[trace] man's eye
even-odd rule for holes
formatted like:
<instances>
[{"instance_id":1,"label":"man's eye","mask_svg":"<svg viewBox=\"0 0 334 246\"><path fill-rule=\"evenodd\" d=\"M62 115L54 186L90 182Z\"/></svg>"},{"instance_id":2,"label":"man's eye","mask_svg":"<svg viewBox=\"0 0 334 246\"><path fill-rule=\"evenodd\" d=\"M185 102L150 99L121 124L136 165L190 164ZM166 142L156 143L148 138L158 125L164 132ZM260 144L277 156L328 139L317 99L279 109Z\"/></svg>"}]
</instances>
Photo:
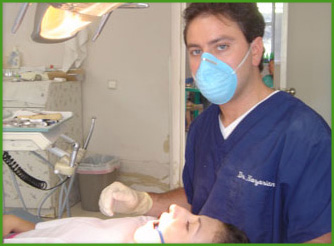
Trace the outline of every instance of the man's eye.
<instances>
[{"instance_id":1,"label":"man's eye","mask_svg":"<svg viewBox=\"0 0 334 246\"><path fill-rule=\"evenodd\" d=\"M201 54L201 50L197 49L198 50L191 50L189 53L194 56L200 55Z\"/></svg>"},{"instance_id":2,"label":"man's eye","mask_svg":"<svg viewBox=\"0 0 334 246\"><path fill-rule=\"evenodd\" d=\"M226 50L228 47L228 45L224 44L220 45L218 45L217 48L219 50Z\"/></svg>"},{"instance_id":3,"label":"man's eye","mask_svg":"<svg viewBox=\"0 0 334 246\"><path fill-rule=\"evenodd\" d=\"M189 230L189 226L190 224L188 220L186 223L186 228L188 232Z\"/></svg>"}]
</instances>

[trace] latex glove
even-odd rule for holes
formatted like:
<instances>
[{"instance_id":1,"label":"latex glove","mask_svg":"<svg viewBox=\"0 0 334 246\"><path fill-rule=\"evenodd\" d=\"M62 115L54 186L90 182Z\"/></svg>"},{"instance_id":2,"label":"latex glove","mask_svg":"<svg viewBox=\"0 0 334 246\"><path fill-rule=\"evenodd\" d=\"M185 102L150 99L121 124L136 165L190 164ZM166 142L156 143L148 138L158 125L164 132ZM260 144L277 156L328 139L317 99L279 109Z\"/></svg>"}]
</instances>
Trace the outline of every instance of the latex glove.
<instances>
[{"instance_id":1,"label":"latex glove","mask_svg":"<svg viewBox=\"0 0 334 246\"><path fill-rule=\"evenodd\" d=\"M128 214L135 215L142 215L148 212L151 208L153 204L152 198L150 196L147 192L143 192L132 189L119 182L115 182L105 188L101 193L99 200L99 206L100 210L104 215L108 216L112 216L116 213Z\"/></svg>"}]
</instances>

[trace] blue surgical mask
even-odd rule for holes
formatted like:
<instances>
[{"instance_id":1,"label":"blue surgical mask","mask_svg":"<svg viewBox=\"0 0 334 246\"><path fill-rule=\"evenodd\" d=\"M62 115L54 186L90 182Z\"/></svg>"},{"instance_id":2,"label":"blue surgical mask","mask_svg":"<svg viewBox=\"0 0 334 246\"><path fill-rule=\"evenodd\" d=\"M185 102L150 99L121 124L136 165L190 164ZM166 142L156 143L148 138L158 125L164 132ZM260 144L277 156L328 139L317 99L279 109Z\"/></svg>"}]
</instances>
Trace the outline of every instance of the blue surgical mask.
<instances>
[{"instance_id":1,"label":"blue surgical mask","mask_svg":"<svg viewBox=\"0 0 334 246\"><path fill-rule=\"evenodd\" d=\"M201 57L201 62L196 74L196 76L193 76L197 86L204 97L212 103L220 105L226 103L231 100L236 90L237 86L237 78L236 71L240 68L247 58L250 52L251 48L250 47L246 54L240 63L234 71L230 66L209 53L203 53Z\"/></svg>"}]
</instances>

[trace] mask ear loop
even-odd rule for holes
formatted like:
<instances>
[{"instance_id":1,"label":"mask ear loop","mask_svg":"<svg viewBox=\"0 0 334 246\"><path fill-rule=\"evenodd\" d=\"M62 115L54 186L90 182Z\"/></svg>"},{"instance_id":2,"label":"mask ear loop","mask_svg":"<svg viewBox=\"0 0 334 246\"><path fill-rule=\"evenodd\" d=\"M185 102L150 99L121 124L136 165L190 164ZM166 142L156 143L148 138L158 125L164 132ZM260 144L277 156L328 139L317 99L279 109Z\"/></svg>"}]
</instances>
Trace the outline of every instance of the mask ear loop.
<instances>
[{"instance_id":1,"label":"mask ear loop","mask_svg":"<svg viewBox=\"0 0 334 246\"><path fill-rule=\"evenodd\" d=\"M251 50L251 44L246 54L235 70L234 70L232 74L235 74L240 67L241 67L248 57Z\"/></svg>"}]
</instances>

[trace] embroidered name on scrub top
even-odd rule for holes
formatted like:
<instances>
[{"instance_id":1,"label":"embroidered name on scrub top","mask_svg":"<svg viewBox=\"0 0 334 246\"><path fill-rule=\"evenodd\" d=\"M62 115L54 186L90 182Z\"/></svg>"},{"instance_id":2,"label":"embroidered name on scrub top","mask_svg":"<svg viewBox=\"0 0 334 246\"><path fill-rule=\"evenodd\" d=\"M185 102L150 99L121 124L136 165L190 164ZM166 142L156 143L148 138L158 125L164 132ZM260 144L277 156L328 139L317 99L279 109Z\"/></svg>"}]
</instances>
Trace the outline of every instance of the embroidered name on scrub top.
<instances>
[{"instance_id":1,"label":"embroidered name on scrub top","mask_svg":"<svg viewBox=\"0 0 334 246\"><path fill-rule=\"evenodd\" d=\"M254 178L252 177L254 176L249 175L246 177L244 173L240 171L239 170L239 175L238 173L237 178L242 179L248 182L250 182L254 184L254 186L258 186L258 185L262 186L275 187L275 183L267 181L259 180L258 180Z\"/></svg>"}]
</instances>

